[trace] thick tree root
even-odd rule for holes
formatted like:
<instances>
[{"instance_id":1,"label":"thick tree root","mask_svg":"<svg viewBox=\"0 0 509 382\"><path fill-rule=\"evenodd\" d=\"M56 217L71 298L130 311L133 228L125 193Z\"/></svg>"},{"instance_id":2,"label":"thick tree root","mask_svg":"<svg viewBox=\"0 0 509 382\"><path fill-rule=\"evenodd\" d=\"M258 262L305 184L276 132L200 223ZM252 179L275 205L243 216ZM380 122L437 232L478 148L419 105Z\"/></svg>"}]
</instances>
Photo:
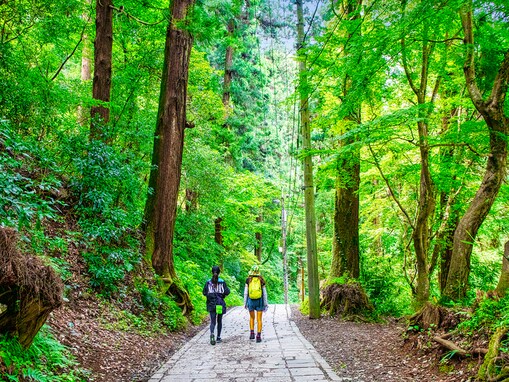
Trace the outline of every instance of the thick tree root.
<instances>
[{"instance_id":1,"label":"thick tree root","mask_svg":"<svg viewBox=\"0 0 509 382\"><path fill-rule=\"evenodd\" d=\"M175 300L178 306L182 309L182 313L187 317L189 317L194 309L190 296L186 289L181 285L179 280L175 277L166 277L161 279L165 282L167 288L166 293Z\"/></svg>"},{"instance_id":2,"label":"thick tree root","mask_svg":"<svg viewBox=\"0 0 509 382\"><path fill-rule=\"evenodd\" d=\"M457 355L464 357L475 355L483 355L488 353L488 349L478 348L468 351L458 346L454 343L444 338L445 336L439 337L437 336L432 339L441 345L445 348L453 352Z\"/></svg>"}]
</instances>

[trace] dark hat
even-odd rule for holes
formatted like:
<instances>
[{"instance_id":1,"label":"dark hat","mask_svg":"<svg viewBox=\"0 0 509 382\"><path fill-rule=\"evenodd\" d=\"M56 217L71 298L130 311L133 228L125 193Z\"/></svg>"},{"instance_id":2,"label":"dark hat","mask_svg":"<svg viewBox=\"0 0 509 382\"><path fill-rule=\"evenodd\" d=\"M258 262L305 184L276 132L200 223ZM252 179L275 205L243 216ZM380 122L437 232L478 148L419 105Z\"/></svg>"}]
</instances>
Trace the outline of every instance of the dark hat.
<instances>
[{"instance_id":1,"label":"dark hat","mask_svg":"<svg viewBox=\"0 0 509 382\"><path fill-rule=\"evenodd\" d=\"M212 269L212 273L215 274L219 275L220 274L220 270L219 266L213 266Z\"/></svg>"}]
</instances>

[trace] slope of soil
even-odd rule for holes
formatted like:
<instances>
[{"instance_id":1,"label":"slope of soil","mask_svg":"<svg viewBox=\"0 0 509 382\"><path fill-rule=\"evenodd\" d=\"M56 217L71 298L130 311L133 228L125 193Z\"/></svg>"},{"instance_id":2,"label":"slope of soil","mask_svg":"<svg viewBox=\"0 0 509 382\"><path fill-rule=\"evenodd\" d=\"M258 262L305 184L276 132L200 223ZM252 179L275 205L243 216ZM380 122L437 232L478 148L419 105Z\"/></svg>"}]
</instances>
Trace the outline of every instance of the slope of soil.
<instances>
[{"instance_id":1,"label":"slope of soil","mask_svg":"<svg viewBox=\"0 0 509 382\"><path fill-rule=\"evenodd\" d=\"M186 330L180 332L161 334L151 337L140 335L128 329L124 330L113 329L116 321L115 317L106 311L102 311L95 300L79 300L71 306L67 305L53 312L48 322L53 332L60 342L68 346L82 367L86 369L90 374L87 380L101 382L114 382L119 381L139 382L148 380L153 373L175 352L201 328L189 325Z\"/></svg>"}]
</instances>

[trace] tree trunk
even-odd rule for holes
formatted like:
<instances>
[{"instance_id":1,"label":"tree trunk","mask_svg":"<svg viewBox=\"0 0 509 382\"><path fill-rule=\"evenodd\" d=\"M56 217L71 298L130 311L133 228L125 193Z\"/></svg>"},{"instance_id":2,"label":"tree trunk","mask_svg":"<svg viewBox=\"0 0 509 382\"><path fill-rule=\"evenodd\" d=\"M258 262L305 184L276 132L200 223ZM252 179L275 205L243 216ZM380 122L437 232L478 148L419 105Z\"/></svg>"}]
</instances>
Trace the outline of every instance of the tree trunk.
<instances>
[{"instance_id":1,"label":"tree trunk","mask_svg":"<svg viewBox=\"0 0 509 382\"><path fill-rule=\"evenodd\" d=\"M217 218L216 218L214 222L215 230L215 241L218 245L223 246L223 242L222 227L221 223L223 219L219 217Z\"/></svg>"},{"instance_id":2,"label":"tree trunk","mask_svg":"<svg viewBox=\"0 0 509 382\"><path fill-rule=\"evenodd\" d=\"M302 141L302 147L304 154L303 164L304 168L304 187L305 209L307 252L308 284L309 302L309 318L320 318L320 312L319 281L318 268L317 248L316 233L316 224L313 177L313 166L312 155L308 153L311 149L310 119L307 90L307 71L304 50L304 22L302 0L296 0L298 21L297 26L299 49L298 47L299 69L300 112Z\"/></svg>"},{"instance_id":3,"label":"tree trunk","mask_svg":"<svg viewBox=\"0 0 509 382\"><path fill-rule=\"evenodd\" d=\"M17 337L20 344L26 348L30 346L35 336L45 322L50 312L62 304L63 283L60 278L51 267L44 265L39 258L20 254L16 248L18 237L14 230L6 228L0 228L0 305L5 307L0 314L0 333L10 333Z\"/></svg>"},{"instance_id":4,"label":"tree trunk","mask_svg":"<svg viewBox=\"0 0 509 382\"><path fill-rule=\"evenodd\" d=\"M89 39L88 35L84 33L83 35L82 44L81 70L81 78L82 82L87 82L91 80L91 64L90 60L91 54L91 50L89 46ZM85 126L88 121L88 115L90 115L90 111L82 105L78 105L78 122L81 126ZM90 20L88 15L85 14L81 17L86 21L87 25ZM86 1L87 6L90 5L90 0Z\"/></svg>"},{"instance_id":5,"label":"tree trunk","mask_svg":"<svg viewBox=\"0 0 509 382\"><path fill-rule=\"evenodd\" d=\"M198 195L197 193L190 189L186 189L185 192L186 197L186 201L185 208L186 212L191 212L196 210L197 209L197 205Z\"/></svg>"},{"instance_id":6,"label":"tree trunk","mask_svg":"<svg viewBox=\"0 0 509 382\"><path fill-rule=\"evenodd\" d=\"M470 270L470 260L473 246L478 230L489 212L499 191L506 174L507 158L507 135L509 131L509 120L504 113L504 106L509 78L509 49L505 54L494 82L489 98L485 101L477 84L475 68L472 3L460 12L465 37L466 53L464 71L466 82L470 97L475 107L483 117L488 129L490 142L490 153L487 160L485 175L477 192L455 230L451 261L444 296L453 300L459 300L466 295Z\"/></svg>"},{"instance_id":7,"label":"tree trunk","mask_svg":"<svg viewBox=\"0 0 509 382\"><path fill-rule=\"evenodd\" d=\"M498 284L495 290L499 297L503 297L505 296L509 287L509 241L506 241L504 248L504 252L502 262L502 267L500 276Z\"/></svg>"},{"instance_id":8,"label":"tree trunk","mask_svg":"<svg viewBox=\"0 0 509 382\"><path fill-rule=\"evenodd\" d=\"M360 167L360 153L359 149L353 149L346 155L340 150L356 142L354 137L341 142L340 143L336 180L336 190L334 220L333 256L329 279L342 276L346 276L350 278L358 278L360 273L359 262L359 201ZM352 22L359 19L362 2L355 0L347 0L342 3L342 14ZM361 107L358 103L352 106L352 111L345 119L347 127L353 123L360 122ZM352 84L351 76L347 74L343 80L343 99L348 97ZM361 29L356 27L356 32L347 32L347 41L350 41L354 33L359 34ZM350 54L350 48L346 42L343 50L346 57Z\"/></svg>"},{"instance_id":9,"label":"tree trunk","mask_svg":"<svg viewBox=\"0 0 509 382\"><path fill-rule=\"evenodd\" d=\"M96 0L96 36L94 44L94 67L93 90L93 99L99 101L108 103L110 101L111 79L112 55L113 34L112 5L112 0ZM96 105L91 108L91 116L90 139L93 140L98 139L105 140L103 126L109 122L109 117L110 111L108 106Z\"/></svg>"},{"instance_id":10,"label":"tree trunk","mask_svg":"<svg viewBox=\"0 0 509 382\"><path fill-rule=\"evenodd\" d=\"M357 149L355 155L349 155L349 158L340 159L338 169L338 184L336 190L334 221L334 247L333 256L329 278L332 279L336 277L345 276L352 278L358 278L360 273L359 262L359 232L358 228L359 218L359 200L358 193L360 181L360 163L359 152Z\"/></svg>"},{"instance_id":11,"label":"tree trunk","mask_svg":"<svg viewBox=\"0 0 509 382\"><path fill-rule=\"evenodd\" d=\"M255 249L254 253L259 262L261 263L262 257L262 233L258 231L259 232L255 232ZM255 222L260 223L264 220L260 214L259 217L258 215Z\"/></svg>"},{"instance_id":12,"label":"tree trunk","mask_svg":"<svg viewBox=\"0 0 509 382\"><path fill-rule=\"evenodd\" d=\"M416 255L417 270L416 302L419 307L424 305L429 300L429 286L430 288L428 269L428 253L430 242L430 232L428 222L433 213L435 204L434 195L434 188L429 169L429 149L427 145L427 127L425 123L419 122L419 131L421 159L421 168L420 185L418 209L418 214L412 236Z\"/></svg>"},{"instance_id":13,"label":"tree trunk","mask_svg":"<svg viewBox=\"0 0 509 382\"><path fill-rule=\"evenodd\" d=\"M189 295L179 282L174 268L173 251L173 240L177 209L178 194L180 182L184 137L184 132L186 124L186 100L189 60L192 46L192 37L186 29L182 29L182 24L195 0L176 0L171 2L171 19L167 30L164 59L164 64L155 137L154 141L153 164L148 185L154 189L149 193L145 209L146 249L154 269L169 285L169 293L173 295L187 314L193 309Z\"/></svg>"},{"instance_id":14,"label":"tree trunk","mask_svg":"<svg viewBox=\"0 0 509 382\"><path fill-rule=\"evenodd\" d=\"M223 86L223 99L222 97L223 104L226 110L227 115L229 115L231 107L230 102L230 94L232 77L233 49L232 41L234 33L235 27L234 19L230 19L227 29L228 29L228 36L227 38L228 44L226 48L225 61L224 79Z\"/></svg>"},{"instance_id":15,"label":"tree trunk","mask_svg":"<svg viewBox=\"0 0 509 382\"><path fill-rule=\"evenodd\" d=\"M428 126L427 121L440 84L440 76L437 80L427 108L425 106L427 102L426 97L428 86L429 64L430 57L434 44L428 41L428 28L423 25L423 38L419 80L418 86L414 81L408 64L405 49L405 39L401 40L403 65L408 82L416 97L419 106L417 127L418 131L421 168L419 186L419 197L417 209L417 214L413 228L412 237L416 258L417 278L417 284L415 289L416 307L421 307L428 301L430 289L428 258L431 238L429 222L434 212L435 204L435 188L431 177L429 160L430 152L428 141Z\"/></svg>"}]
</instances>

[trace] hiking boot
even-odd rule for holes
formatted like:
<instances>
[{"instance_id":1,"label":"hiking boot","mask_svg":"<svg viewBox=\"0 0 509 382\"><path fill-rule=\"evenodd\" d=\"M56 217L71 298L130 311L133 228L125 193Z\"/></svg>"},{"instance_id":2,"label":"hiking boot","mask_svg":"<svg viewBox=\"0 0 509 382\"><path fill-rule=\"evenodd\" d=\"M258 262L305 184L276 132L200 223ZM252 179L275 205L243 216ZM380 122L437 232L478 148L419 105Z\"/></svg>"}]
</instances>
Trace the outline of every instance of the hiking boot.
<instances>
[{"instance_id":1,"label":"hiking boot","mask_svg":"<svg viewBox=\"0 0 509 382\"><path fill-rule=\"evenodd\" d=\"M216 343L221 343L222 341L221 337L217 337L216 339Z\"/></svg>"},{"instance_id":2,"label":"hiking boot","mask_svg":"<svg viewBox=\"0 0 509 382\"><path fill-rule=\"evenodd\" d=\"M255 339L255 335L253 330L252 332L251 330L249 339L251 340Z\"/></svg>"},{"instance_id":3,"label":"hiking boot","mask_svg":"<svg viewBox=\"0 0 509 382\"><path fill-rule=\"evenodd\" d=\"M213 334L211 334L210 337L210 343L211 345L215 345L216 343L216 342L215 338Z\"/></svg>"},{"instance_id":4,"label":"hiking boot","mask_svg":"<svg viewBox=\"0 0 509 382\"><path fill-rule=\"evenodd\" d=\"M256 337L256 341L257 343L261 342L261 333L257 333Z\"/></svg>"}]
</instances>

